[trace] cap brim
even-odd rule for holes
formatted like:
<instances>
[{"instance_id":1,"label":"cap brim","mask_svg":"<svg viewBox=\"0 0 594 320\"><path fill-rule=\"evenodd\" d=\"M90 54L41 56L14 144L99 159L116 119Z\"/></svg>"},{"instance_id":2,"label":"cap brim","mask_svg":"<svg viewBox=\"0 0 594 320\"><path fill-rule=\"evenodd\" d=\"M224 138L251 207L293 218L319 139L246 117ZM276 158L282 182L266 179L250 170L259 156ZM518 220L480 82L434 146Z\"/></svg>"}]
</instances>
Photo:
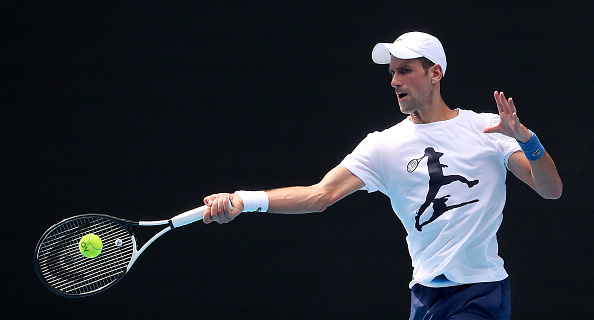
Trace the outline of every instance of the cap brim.
<instances>
[{"instance_id":1,"label":"cap brim","mask_svg":"<svg viewBox=\"0 0 594 320\"><path fill-rule=\"evenodd\" d=\"M372 60L377 64L390 64L390 56L392 55L400 59L412 59L422 57L422 55L412 50L400 45L393 43L379 43L373 48L372 55Z\"/></svg>"}]
</instances>

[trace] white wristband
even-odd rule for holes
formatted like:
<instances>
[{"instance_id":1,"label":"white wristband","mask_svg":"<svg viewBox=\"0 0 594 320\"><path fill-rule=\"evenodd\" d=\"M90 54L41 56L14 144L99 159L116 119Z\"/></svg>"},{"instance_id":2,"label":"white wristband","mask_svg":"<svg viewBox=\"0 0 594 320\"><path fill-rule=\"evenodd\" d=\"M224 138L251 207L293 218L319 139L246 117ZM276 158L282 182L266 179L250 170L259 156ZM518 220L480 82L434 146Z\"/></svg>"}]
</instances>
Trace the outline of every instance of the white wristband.
<instances>
[{"instance_id":1,"label":"white wristband","mask_svg":"<svg viewBox=\"0 0 594 320\"><path fill-rule=\"evenodd\" d=\"M268 211L269 201L268 197L264 191L236 191L235 193L239 195L243 202L244 207L242 212L264 212Z\"/></svg>"}]
</instances>

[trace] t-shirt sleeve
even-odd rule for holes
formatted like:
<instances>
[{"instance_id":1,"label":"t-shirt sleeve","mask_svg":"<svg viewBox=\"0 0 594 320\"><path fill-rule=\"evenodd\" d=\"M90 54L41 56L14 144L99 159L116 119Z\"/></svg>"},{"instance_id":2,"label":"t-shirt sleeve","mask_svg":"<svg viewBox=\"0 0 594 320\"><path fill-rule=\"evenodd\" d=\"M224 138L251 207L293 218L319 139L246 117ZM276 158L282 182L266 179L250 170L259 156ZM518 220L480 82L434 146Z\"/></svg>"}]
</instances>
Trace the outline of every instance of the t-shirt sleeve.
<instances>
[{"instance_id":1,"label":"t-shirt sleeve","mask_svg":"<svg viewBox=\"0 0 594 320\"><path fill-rule=\"evenodd\" d=\"M381 173L381 150L379 144L380 132L375 132L369 134L353 151L345 157L339 165L346 168L363 181L366 185L361 190L366 190L371 193L380 190L384 191L386 188Z\"/></svg>"},{"instance_id":2,"label":"t-shirt sleeve","mask_svg":"<svg viewBox=\"0 0 594 320\"><path fill-rule=\"evenodd\" d=\"M488 133L494 141L496 145L502 156L502 160L503 160L506 167L508 166L508 161L510 156L515 152L521 150L521 149L518 143L515 139L505 135L497 133ZM490 126L496 126L500 121L499 115L491 114L484 114L488 121Z\"/></svg>"}]
</instances>

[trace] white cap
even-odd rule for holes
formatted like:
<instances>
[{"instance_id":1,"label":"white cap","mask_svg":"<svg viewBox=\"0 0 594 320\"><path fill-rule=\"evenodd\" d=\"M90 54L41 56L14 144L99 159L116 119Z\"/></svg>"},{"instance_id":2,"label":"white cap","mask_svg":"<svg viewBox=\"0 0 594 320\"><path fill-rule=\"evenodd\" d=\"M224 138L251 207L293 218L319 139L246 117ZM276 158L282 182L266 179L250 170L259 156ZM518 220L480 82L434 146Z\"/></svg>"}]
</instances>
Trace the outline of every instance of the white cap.
<instances>
[{"instance_id":1,"label":"white cap","mask_svg":"<svg viewBox=\"0 0 594 320\"><path fill-rule=\"evenodd\" d=\"M420 32L409 32L400 36L392 43L379 43L373 48L372 55L373 61L378 64L390 64L390 55L400 59L412 59L421 57L425 57L434 63L441 65L444 76L447 65L446 56L443 47L437 38L426 33Z\"/></svg>"}]
</instances>

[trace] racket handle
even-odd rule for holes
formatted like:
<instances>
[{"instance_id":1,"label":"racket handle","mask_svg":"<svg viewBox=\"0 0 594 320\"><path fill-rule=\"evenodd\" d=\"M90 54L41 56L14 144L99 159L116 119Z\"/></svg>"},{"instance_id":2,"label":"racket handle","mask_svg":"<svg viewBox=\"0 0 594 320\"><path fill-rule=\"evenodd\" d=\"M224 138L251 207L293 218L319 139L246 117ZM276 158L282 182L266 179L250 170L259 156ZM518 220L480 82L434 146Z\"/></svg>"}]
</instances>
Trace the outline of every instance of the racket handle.
<instances>
[{"instance_id":1,"label":"racket handle","mask_svg":"<svg viewBox=\"0 0 594 320\"><path fill-rule=\"evenodd\" d=\"M180 227L194 222L203 219L203 215L207 207L206 205L205 205L182 213L171 218L170 220L174 228ZM229 196L229 205L232 210L233 206Z\"/></svg>"},{"instance_id":2,"label":"racket handle","mask_svg":"<svg viewBox=\"0 0 594 320\"><path fill-rule=\"evenodd\" d=\"M182 213L171 218L171 222L174 228L180 227L194 222L202 219L207 206L205 205Z\"/></svg>"}]
</instances>

